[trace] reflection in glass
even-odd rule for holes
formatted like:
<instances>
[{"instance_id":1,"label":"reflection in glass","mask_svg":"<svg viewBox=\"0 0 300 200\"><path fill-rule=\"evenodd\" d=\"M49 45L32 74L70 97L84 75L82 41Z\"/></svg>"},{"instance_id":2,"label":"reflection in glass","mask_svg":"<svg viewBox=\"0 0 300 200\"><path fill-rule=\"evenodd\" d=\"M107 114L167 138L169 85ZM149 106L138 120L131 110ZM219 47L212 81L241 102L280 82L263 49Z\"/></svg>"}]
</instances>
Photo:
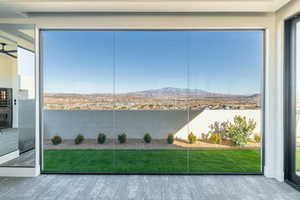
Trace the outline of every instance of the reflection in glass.
<instances>
[{"instance_id":1,"label":"reflection in glass","mask_svg":"<svg viewBox=\"0 0 300 200\"><path fill-rule=\"evenodd\" d=\"M35 68L34 70L35 57L34 53L26 49L19 47L18 50L18 83L19 87L18 94L18 103L19 101L18 110L18 120L19 128L18 126L19 138L19 148L21 152L24 152L34 148L35 136L35 77Z\"/></svg>"},{"instance_id":2,"label":"reflection in glass","mask_svg":"<svg viewBox=\"0 0 300 200\"><path fill-rule=\"evenodd\" d=\"M0 166L11 167L16 166L31 167L35 165L35 109L35 65L34 42L34 26L28 25L18 25L0 24L0 30L4 31L0 37L1 48L0 53Z\"/></svg>"}]
</instances>

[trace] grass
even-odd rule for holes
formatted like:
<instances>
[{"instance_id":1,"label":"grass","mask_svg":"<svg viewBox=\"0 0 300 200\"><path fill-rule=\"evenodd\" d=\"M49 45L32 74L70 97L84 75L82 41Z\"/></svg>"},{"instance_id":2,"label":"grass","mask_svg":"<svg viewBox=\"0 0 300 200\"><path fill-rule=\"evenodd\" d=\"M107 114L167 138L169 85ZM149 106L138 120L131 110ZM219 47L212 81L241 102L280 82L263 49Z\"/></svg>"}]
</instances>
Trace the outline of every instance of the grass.
<instances>
[{"instance_id":1,"label":"grass","mask_svg":"<svg viewBox=\"0 0 300 200\"><path fill-rule=\"evenodd\" d=\"M296 166L298 172L299 170L300 172L300 148L298 148L297 150L297 154L296 158L297 156L296 160L296 164L297 168Z\"/></svg>"},{"instance_id":2,"label":"grass","mask_svg":"<svg viewBox=\"0 0 300 200\"><path fill-rule=\"evenodd\" d=\"M68 150L64 150L44 150L44 171L47 172L261 172L261 161L260 150L252 149L222 149L200 150L119 150Z\"/></svg>"}]
</instances>

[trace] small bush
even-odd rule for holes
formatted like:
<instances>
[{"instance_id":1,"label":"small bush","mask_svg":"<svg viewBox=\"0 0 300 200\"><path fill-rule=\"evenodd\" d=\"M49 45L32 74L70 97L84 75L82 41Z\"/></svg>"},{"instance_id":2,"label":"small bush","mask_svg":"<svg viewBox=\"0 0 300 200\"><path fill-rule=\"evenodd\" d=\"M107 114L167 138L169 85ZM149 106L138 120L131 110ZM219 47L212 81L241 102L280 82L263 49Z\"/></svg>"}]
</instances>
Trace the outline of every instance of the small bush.
<instances>
[{"instance_id":1,"label":"small bush","mask_svg":"<svg viewBox=\"0 0 300 200\"><path fill-rule=\"evenodd\" d=\"M145 143L150 143L152 139L150 134L148 133L146 133L143 138Z\"/></svg>"},{"instance_id":2,"label":"small bush","mask_svg":"<svg viewBox=\"0 0 300 200\"><path fill-rule=\"evenodd\" d=\"M202 140L204 141L208 141L209 139L209 137L210 133L205 134L205 133L200 134L202 135Z\"/></svg>"},{"instance_id":3,"label":"small bush","mask_svg":"<svg viewBox=\"0 0 300 200\"><path fill-rule=\"evenodd\" d=\"M207 133L211 135L214 133L219 133L221 135L221 139L223 139L224 140L228 138L227 131L227 130L229 123L228 121L220 122L222 123L215 121L213 124L209 125L210 131Z\"/></svg>"},{"instance_id":4,"label":"small bush","mask_svg":"<svg viewBox=\"0 0 300 200\"><path fill-rule=\"evenodd\" d=\"M188 136L188 140L190 144L192 144L196 142L197 138L195 134L192 133L194 132L190 132Z\"/></svg>"},{"instance_id":5,"label":"small bush","mask_svg":"<svg viewBox=\"0 0 300 200\"><path fill-rule=\"evenodd\" d=\"M174 142L174 135L173 134L169 134L167 138L168 145L169 144L173 144Z\"/></svg>"},{"instance_id":6,"label":"small bush","mask_svg":"<svg viewBox=\"0 0 300 200\"><path fill-rule=\"evenodd\" d=\"M235 116L233 122L234 123L230 123L227 128L227 132L229 137L232 141L234 145L238 145L241 146L247 144L249 138L252 134L253 130L255 129L256 125L255 121L252 119L248 119L247 121L246 117L239 116Z\"/></svg>"},{"instance_id":7,"label":"small bush","mask_svg":"<svg viewBox=\"0 0 300 200\"><path fill-rule=\"evenodd\" d=\"M221 144L222 140L222 137L220 133L212 133L210 139L211 142L215 144Z\"/></svg>"},{"instance_id":8,"label":"small bush","mask_svg":"<svg viewBox=\"0 0 300 200\"><path fill-rule=\"evenodd\" d=\"M52 137L51 141L53 145L57 145L62 143L62 138L59 136L56 136Z\"/></svg>"},{"instance_id":9,"label":"small bush","mask_svg":"<svg viewBox=\"0 0 300 200\"><path fill-rule=\"evenodd\" d=\"M127 139L127 136L124 132L123 134L118 135L118 139L119 143L124 144L122 143L126 143Z\"/></svg>"},{"instance_id":10,"label":"small bush","mask_svg":"<svg viewBox=\"0 0 300 200\"><path fill-rule=\"evenodd\" d=\"M259 134L254 134L254 140L258 143L262 142L261 141L261 135Z\"/></svg>"},{"instance_id":11,"label":"small bush","mask_svg":"<svg viewBox=\"0 0 300 200\"><path fill-rule=\"evenodd\" d=\"M97 140L99 144L104 144L106 140L106 135L103 133L99 133L98 136Z\"/></svg>"},{"instance_id":12,"label":"small bush","mask_svg":"<svg viewBox=\"0 0 300 200\"><path fill-rule=\"evenodd\" d=\"M84 140L84 136L79 134L75 139L74 143L75 141L75 144L81 144Z\"/></svg>"}]
</instances>

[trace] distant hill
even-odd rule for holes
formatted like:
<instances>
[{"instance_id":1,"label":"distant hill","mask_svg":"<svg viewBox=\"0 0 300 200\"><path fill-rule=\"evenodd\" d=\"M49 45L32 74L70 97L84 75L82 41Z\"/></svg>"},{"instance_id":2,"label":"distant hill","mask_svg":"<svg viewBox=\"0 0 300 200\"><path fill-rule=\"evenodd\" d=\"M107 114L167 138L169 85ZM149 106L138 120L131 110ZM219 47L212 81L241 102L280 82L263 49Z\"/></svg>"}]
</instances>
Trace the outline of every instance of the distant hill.
<instances>
[{"instance_id":1,"label":"distant hill","mask_svg":"<svg viewBox=\"0 0 300 200\"><path fill-rule=\"evenodd\" d=\"M247 95L247 97L251 98L255 98L260 97L260 94L253 94L251 95Z\"/></svg>"},{"instance_id":2,"label":"distant hill","mask_svg":"<svg viewBox=\"0 0 300 200\"><path fill-rule=\"evenodd\" d=\"M154 89L141 91L133 92L131 93L146 94L184 94L188 92L188 93L199 94L210 94L209 92L199 89L194 89L180 88L168 87L164 87L166 88Z\"/></svg>"},{"instance_id":3,"label":"distant hill","mask_svg":"<svg viewBox=\"0 0 300 200\"><path fill-rule=\"evenodd\" d=\"M166 88L154 89L153 89L141 91L126 93L129 95L139 94L140 95L184 95L188 93L190 95L188 96L203 97L220 97L218 98L227 97L232 97L239 98L237 97L246 98L256 98L260 96L259 94L243 95L228 94L218 93L214 93L199 89L194 89L180 88L168 87L164 87Z\"/></svg>"},{"instance_id":4,"label":"distant hill","mask_svg":"<svg viewBox=\"0 0 300 200\"><path fill-rule=\"evenodd\" d=\"M136 96L134 95L143 96L161 96L159 97L166 96L186 96L188 93L188 96L197 98L201 97L208 98L247 98L255 99L260 98L260 94L241 95L237 94L216 93L210 92L200 89L174 88L176 87L163 87L165 88L153 89L124 93L120 93L116 95ZM44 95L57 96L75 96L73 97L80 96L82 97L87 96L92 96L94 97L106 95L109 96L113 94L111 93L102 93L104 94L98 93L85 94L75 93L47 93Z\"/></svg>"}]
</instances>

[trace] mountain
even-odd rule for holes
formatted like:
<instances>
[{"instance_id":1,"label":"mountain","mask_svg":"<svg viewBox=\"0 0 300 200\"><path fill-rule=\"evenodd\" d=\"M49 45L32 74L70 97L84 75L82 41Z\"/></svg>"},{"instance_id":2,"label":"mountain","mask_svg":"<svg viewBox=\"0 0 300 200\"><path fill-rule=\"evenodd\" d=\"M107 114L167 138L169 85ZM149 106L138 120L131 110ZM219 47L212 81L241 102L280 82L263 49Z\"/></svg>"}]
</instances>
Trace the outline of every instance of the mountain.
<instances>
[{"instance_id":1,"label":"mountain","mask_svg":"<svg viewBox=\"0 0 300 200\"><path fill-rule=\"evenodd\" d=\"M184 94L188 92L188 93L197 94L210 94L209 92L199 89L194 89L180 88L168 87L164 87L166 88L154 89L141 91L133 92L135 94L174 94L172 95L179 94Z\"/></svg>"},{"instance_id":2,"label":"mountain","mask_svg":"<svg viewBox=\"0 0 300 200\"><path fill-rule=\"evenodd\" d=\"M260 94L244 95L234 94L214 93L199 89L176 88L174 88L176 87L166 87L158 89L153 89L141 91L127 93L127 95L174 95L184 95L188 93L189 96L197 98L198 97L218 98L256 98L260 97Z\"/></svg>"},{"instance_id":3,"label":"mountain","mask_svg":"<svg viewBox=\"0 0 300 200\"><path fill-rule=\"evenodd\" d=\"M205 91L206 90L196 89L179 88L171 87L163 87L165 88L156 89L152 89L140 91L124 93L120 93L117 95L122 95L131 96L129 95L147 96L151 95L152 96L182 96L188 95L188 96L197 98L201 97L208 98L246 98L255 99L260 98L260 94L241 95L237 94L216 93ZM111 93L104 94L98 93L91 94L63 93L48 93L45 95L66 96L100 96L107 95L109 96L113 94Z\"/></svg>"},{"instance_id":4,"label":"mountain","mask_svg":"<svg viewBox=\"0 0 300 200\"><path fill-rule=\"evenodd\" d=\"M256 98L260 97L260 94L259 94L255 93L257 94L247 95L247 97L252 98Z\"/></svg>"}]
</instances>

